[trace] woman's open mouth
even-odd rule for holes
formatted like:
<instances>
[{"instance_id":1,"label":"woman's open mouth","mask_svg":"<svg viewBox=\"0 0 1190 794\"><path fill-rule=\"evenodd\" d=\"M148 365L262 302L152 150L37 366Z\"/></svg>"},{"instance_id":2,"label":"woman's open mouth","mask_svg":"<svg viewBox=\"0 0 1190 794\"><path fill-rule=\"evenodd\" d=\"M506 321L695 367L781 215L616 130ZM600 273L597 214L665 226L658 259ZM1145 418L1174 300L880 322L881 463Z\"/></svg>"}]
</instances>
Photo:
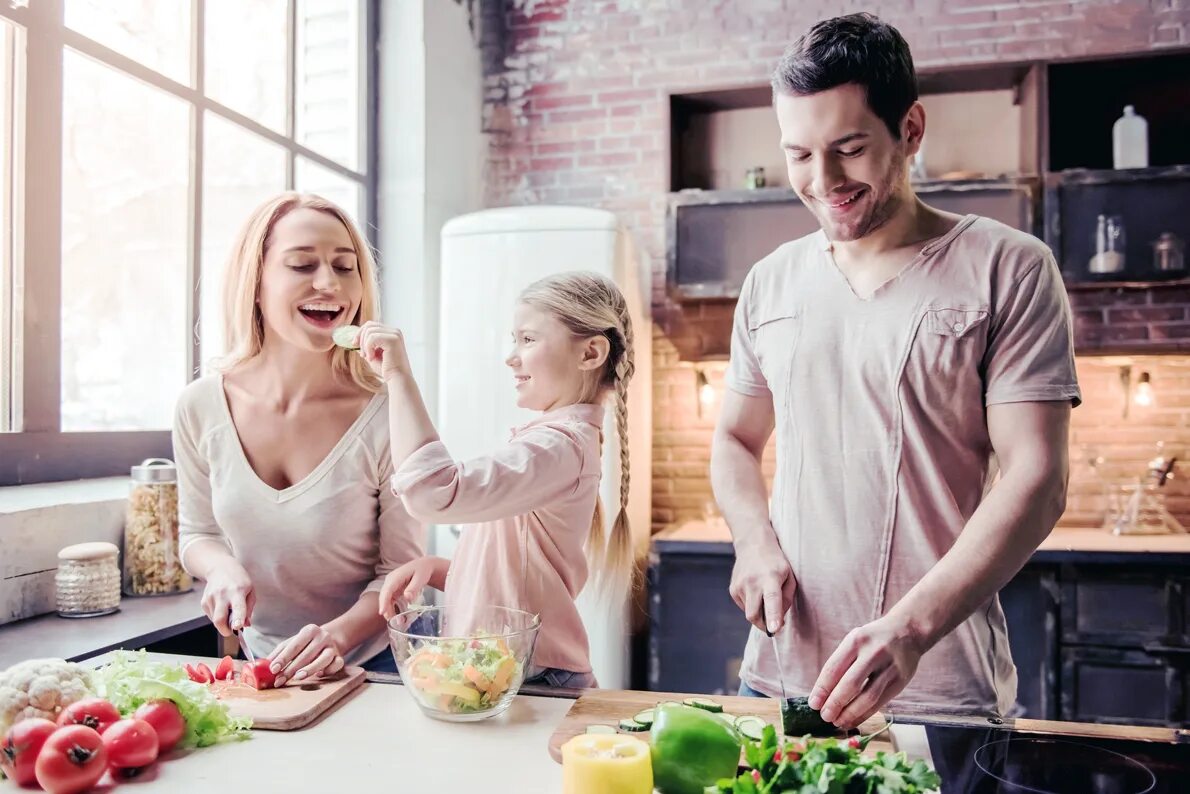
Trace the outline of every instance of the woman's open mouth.
<instances>
[{"instance_id":1,"label":"woman's open mouth","mask_svg":"<svg viewBox=\"0 0 1190 794\"><path fill-rule=\"evenodd\" d=\"M316 302L301 304L298 308L299 312L309 323L321 329L329 329L334 327L345 312L346 307L340 304Z\"/></svg>"}]
</instances>

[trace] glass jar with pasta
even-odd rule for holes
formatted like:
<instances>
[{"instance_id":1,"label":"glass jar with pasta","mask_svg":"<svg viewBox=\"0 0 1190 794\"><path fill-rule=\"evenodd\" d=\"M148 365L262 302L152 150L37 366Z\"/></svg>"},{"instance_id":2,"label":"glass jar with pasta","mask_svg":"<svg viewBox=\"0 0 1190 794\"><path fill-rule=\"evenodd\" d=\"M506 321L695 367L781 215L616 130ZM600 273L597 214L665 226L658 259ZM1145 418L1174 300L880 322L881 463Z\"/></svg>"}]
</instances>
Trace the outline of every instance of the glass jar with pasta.
<instances>
[{"instance_id":1,"label":"glass jar with pasta","mask_svg":"<svg viewBox=\"0 0 1190 794\"><path fill-rule=\"evenodd\" d=\"M173 462L166 459L149 459L131 469L131 487L126 512L124 542L124 593L131 596L165 595L191 590L193 582L181 566L178 554L178 516L177 471Z\"/></svg>"}]
</instances>

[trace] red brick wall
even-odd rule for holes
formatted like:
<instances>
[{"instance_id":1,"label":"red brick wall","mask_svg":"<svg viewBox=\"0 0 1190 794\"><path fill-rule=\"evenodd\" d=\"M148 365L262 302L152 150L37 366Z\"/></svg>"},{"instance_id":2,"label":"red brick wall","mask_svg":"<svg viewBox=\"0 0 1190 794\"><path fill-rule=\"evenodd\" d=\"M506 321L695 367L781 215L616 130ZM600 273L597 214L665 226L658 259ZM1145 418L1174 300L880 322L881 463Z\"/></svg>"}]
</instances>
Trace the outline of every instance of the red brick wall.
<instances>
[{"instance_id":1,"label":"red brick wall","mask_svg":"<svg viewBox=\"0 0 1190 794\"><path fill-rule=\"evenodd\" d=\"M617 212L636 237L651 268L655 325L654 527L700 514L710 495L705 473L708 458L711 416L697 417L693 371L679 364L674 341L694 349L719 349L731 319L729 304L682 309L669 303L664 296L664 207L668 187L667 94L748 83L763 84L784 47L812 22L837 14L870 9L901 29L921 66L1109 54L1190 45L1190 7L1185 0L1066 1L1062 0L909 0L861 3L817 0L741 0L666 2L647 0L505 0L504 66L486 76L486 126L493 134L485 182L488 204L568 203L600 206ZM1190 337L1190 292L1074 294L1080 338L1095 345L1134 344ZM1140 444L1152 430L1135 422L1118 430ZM1079 418L1093 414L1080 408Z\"/></svg>"}]
</instances>

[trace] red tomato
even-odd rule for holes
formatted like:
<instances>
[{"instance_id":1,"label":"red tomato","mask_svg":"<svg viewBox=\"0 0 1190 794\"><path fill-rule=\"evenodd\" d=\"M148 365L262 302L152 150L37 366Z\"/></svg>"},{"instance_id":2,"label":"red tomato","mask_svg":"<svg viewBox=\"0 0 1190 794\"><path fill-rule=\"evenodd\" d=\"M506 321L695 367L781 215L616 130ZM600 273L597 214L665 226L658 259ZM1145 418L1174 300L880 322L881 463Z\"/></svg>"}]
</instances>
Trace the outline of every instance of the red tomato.
<instances>
[{"instance_id":1,"label":"red tomato","mask_svg":"<svg viewBox=\"0 0 1190 794\"><path fill-rule=\"evenodd\" d=\"M185 663L184 668L191 681L198 683L206 684L211 682L215 679L213 673L208 666L202 663L193 666Z\"/></svg>"},{"instance_id":2,"label":"red tomato","mask_svg":"<svg viewBox=\"0 0 1190 794\"><path fill-rule=\"evenodd\" d=\"M159 739L153 726L145 720L134 718L120 720L110 726L101 736L107 752L109 766L124 773L140 769L152 763L157 759L159 748Z\"/></svg>"},{"instance_id":3,"label":"red tomato","mask_svg":"<svg viewBox=\"0 0 1190 794\"><path fill-rule=\"evenodd\" d=\"M101 735L108 726L122 718L118 710L108 701L98 698L88 698L74 703L64 709L57 719L58 726L67 726L77 724L84 725L95 730Z\"/></svg>"},{"instance_id":4,"label":"red tomato","mask_svg":"<svg viewBox=\"0 0 1190 794\"><path fill-rule=\"evenodd\" d=\"M149 723L155 729L159 743L159 753L165 753L172 749L183 737L186 732L186 723L177 706L172 700L158 699L143 703L135 712L133 717Z\"/></svg>"},{"instance_id":5,"label":"red tomato","mask_svg":"<svg viewBox=\"0 0 1190 794\"><path fill-rule=\"evenodd\" d=\"M102 778L107 769L106 751L100 734L93 729L84 725L76 724L58 728L45 742L35 764L36 781L48 794L79 794L93 786Z\"/></svg>"},{"instance_id":6,"label":"red tomato","mask_svg":"<svg viewBox=\"0 0 1190 794\"><path fill-rule=\"evenodd\" d=\"M51 720L40 718L27 718L13 725L9 730L0 748L0 767L6 776L18 785L28 785L35 782L35 761L47 738L56 731L58 726Z\"/></svg>"},{"instance_id":7,"label":"red tomato","mask_svg":"<svg viewBox=\"0 0 1190 794\"><path fill-rule=\"evenodd\" d=\"M241 673L241 682L258 690L274 687L276 676L270 669L271 660L262 658L253 663L244 664Z\"/></svg>"},{"instance_id":8,"label":"red tomato","mask_svg":"<svg viewBox=\"0 0 1190 794\"><path fill-rule=\"evenodd\" d=\"M218 664L214 672L214 678L217 680L226 680L232 677L235 669L235 663L231 656L224 656Z\"/></svg>"}]
</instances>

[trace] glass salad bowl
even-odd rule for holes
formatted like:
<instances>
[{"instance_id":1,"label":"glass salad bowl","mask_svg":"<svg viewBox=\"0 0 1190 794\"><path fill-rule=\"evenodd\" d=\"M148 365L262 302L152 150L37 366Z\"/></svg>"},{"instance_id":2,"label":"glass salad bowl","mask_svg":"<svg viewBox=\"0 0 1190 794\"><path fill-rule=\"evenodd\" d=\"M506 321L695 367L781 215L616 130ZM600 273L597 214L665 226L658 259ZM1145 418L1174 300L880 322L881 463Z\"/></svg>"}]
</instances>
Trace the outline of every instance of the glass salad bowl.
<instances>
[{"instance_id":1,"label":"glass salad bowl","mask_svg":"<svg viewBox=\"0 0 1190 794\"><path fill-rule=\"evenodd\" d=\"M473 722L496 716L508 708L529 671L540 623L539 615L504 607L451 607L417 607L393 616L388 625L390 643L402 681L424 713L432 718L456 722Z\"/></svg>"}]
</instances>

